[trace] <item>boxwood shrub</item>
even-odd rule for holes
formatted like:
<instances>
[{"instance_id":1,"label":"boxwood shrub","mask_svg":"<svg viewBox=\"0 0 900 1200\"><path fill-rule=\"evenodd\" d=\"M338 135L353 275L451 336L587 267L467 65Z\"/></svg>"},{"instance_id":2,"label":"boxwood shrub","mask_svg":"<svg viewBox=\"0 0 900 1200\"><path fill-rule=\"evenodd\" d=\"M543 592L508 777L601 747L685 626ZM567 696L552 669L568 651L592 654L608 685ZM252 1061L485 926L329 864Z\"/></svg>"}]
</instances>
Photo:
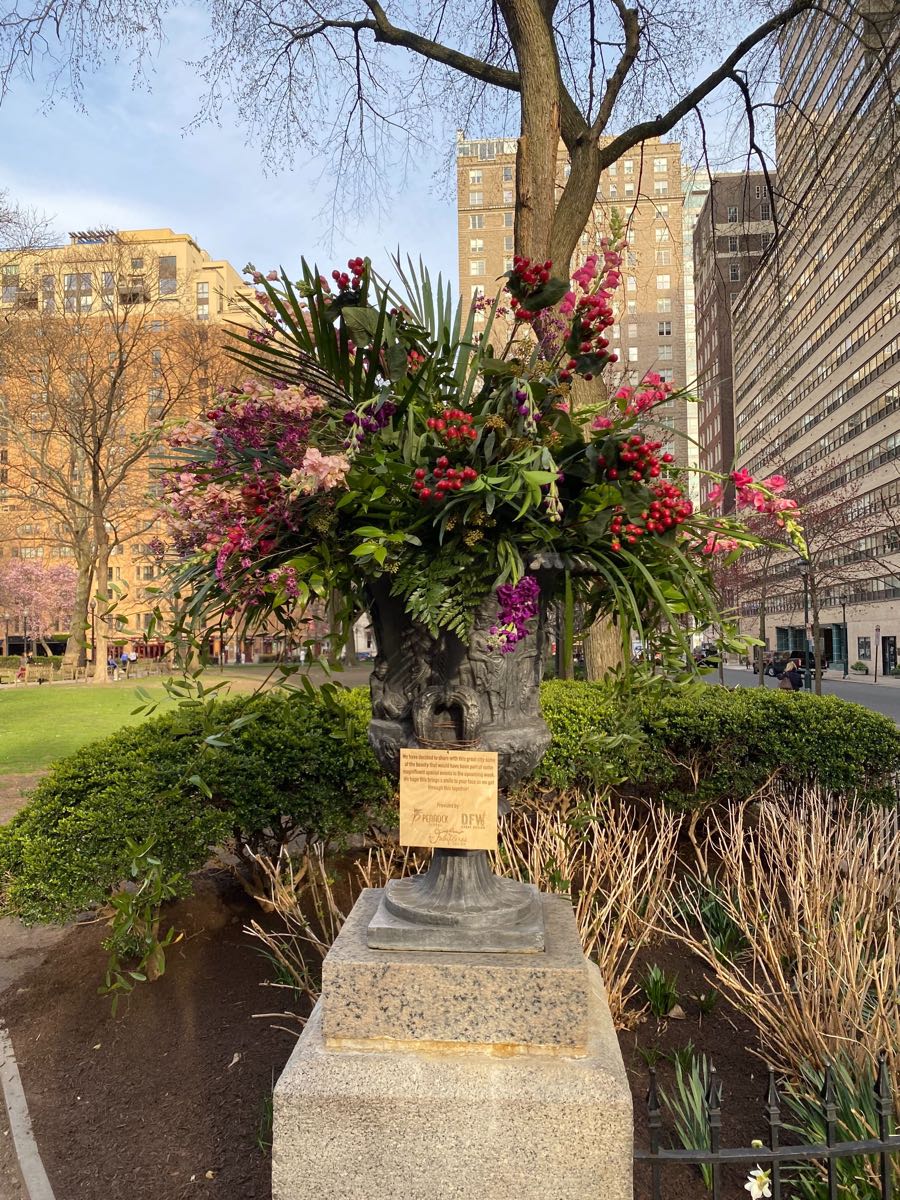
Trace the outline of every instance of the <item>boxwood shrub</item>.
<instances>
[{"instance_id":1,"label":"boxwood shrub","mask_svg":"<svg viewBox=\"0 0 900 1200\"><path fill-rule=\"evenodd\" d=\"M265 849L295 833L326 840L340 839L383 817L383 807L394 791L379 770L367 741L368 697L345 692L331 705L297 694L271 693L256 697L240 697L217 704L217 723L223 727L248 714L254 719L235 730L224 747L197 749L202 743L200 714L188 707L123 729L58 762L36 788L26 806L0 832L0 911L31 921L65 920L105 898L128 873L127 837L139 842L154 834L153 853L163 861L167 873L194 871L205 863L211 848L233 837L242 848ZM199 776L206 788L189 781Z\"/></svg>"},{"instance_id":2,"label":"boxwood shrub","mask_svg":"<svg viewBox=\"0 0 900 1200\"><path fill-rule=\"evenodd\" d=\"M205 863L211 847L233 838L239 847L267 848L295 833L332 841L380 821L392 823L392 787L379 770L366 738L369 705L367 690L338 691L335 700L280 693L226 700L216 705L217 723L224 727L245 715L254 719L235 730L225 746L198 751L203 729L200 715L189 707L124 729L57 763L13 821L0 829L0 910L32 921L63 920L105 899L127 873L128 841L155 836L154 851L169 872L187 873ZM627 700L605 684L553 681L542 685L542 705L554 739L531 784L545 792L608 783L627 795L636 793L680 806L700 807L749 796L775 774L791 786L816 783L829 792L855 792L870 802L895 801L900 758L900 732L890 719L840 699L769 690L660 686Z\"/></svg>"}]
</instances>

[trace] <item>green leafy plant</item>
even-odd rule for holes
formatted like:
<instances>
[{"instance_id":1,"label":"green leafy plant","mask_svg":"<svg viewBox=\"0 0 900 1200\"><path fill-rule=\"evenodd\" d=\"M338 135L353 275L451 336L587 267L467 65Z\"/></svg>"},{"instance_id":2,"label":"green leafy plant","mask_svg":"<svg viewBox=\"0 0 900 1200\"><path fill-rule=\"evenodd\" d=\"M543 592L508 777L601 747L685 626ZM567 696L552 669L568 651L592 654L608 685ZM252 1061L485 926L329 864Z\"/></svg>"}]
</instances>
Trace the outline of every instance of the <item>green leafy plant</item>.
<instances>
[{"instance_id":1,"label":"green leafy plant","mask_svg":"<svg viewBox=\"0 0 900 1200\"><path fill-rule=\"evenodd\" d=\"M680 1066L683 1075L689 1074L696 1055L696 1049L692 1040L690 1040L683 1046L675 1048L666 1055L676 1067Z\"/></svg>"},{"instance_id":2,"label":"green leafy plant","mask_svg":"<svg viewBox=\"0 0 900 1200\"><path fill-rule=\"evenodd\" d=\"M689 873L682 882L682 895L679 902L686 914L696 921L714 953L723 960L732 961L747 948L748 943L741 928L733 918L729 906L723 903L716 879L706 882L695 875Z\"/></svg>"},{"instance_id":3,"label":"green leafy plant","mask_svg":"<svg viewBox=\"0 0 900 1200\"><path fill-rule=\"evenodd\" d=\"M127 847L132 857L127 885L110 897L111 915L109 919L110 935L101 943L108 953L105 982L99 989L100 994L112 996L112 1011L115 1016L120 996L131 992L137 983L154 981L166 972L166 949L181 938L181 934L172 926L160 937L161 908L165 903L186 892L186 880L182 874L166 872L161 860L153 854L155 838L151 836L141 845L127 838Z\"/></svg>"},{"instance_id":4,"label":"green leafy plant","mask_svg":"<svg viewBox=\"0 0 900 1200\"><path fill-rule=\"evenodd\" d=\"M272 1142L274 1115L274 1099L273 1088L271 1088L262 1096L256 1134L256 1145L262 1155L268 1155L271 1150Z\"/></svg>"},{"instance_id":5,"label":"green leafy plant","mask_svg":"<svg viewBox=\"0 0 900 1200\"><path fill-rule=\"evenodd\" d=\"M865 1141L879 1137L879 1123L875 1103L875 1071L859 1070L849 1062L839 1058L832 1065L832 1093L837 1115L837 1138L841 1141ZM785 1125L804 1142L825 1145L827 1130L823 1110L824 1070L805 1064L798 1078L789 1082L783 1093L784 1103L795 1119ZM835 1160L839 1196L844 1200L881 1200L882 1191L877 1160L873 1157L859 1156ZM801 1200L826 1200L829 1194L826 1171L822 1164L811 1162L790 1168L791 1182ZM894 1154L889 1159L894 1189L900 1186L900 1159Z\"/></svg>"},{"instance_id":6,"label":"green leafy plant","mask_svg":"<svg viewBox=\"0 0 900 1200\"><path fill-rule=\"evenodd\" d=\"M664 1056L664 1052L661 1047L654 1045L649 1046L638 1046L637 1049L640 1056L649 1068L654 1068Z\"/></svg>"},{"instance_id":7,"label":"green leafy plant","mask_svg":"<svg viewBox=\"0 0 900 1200\"><path fill-rule=\"evenodd\" d=\"M660 1019L666 1018L678 1002L679 996L677 988L677 976L670 976L655 963L648 970L640 984L641 990L646 998L653 1015Z\"/></svg>"},{"instance_id":8,"label":"green leafy plant","mask_svg":"<svg viewBox=\"0 0 900 1200\"><path fill-rule=\"evenodd\" d=\"M720 998L719 992L716 989L709 987L695 997L701 1017L708 1016L714 1012Z\"/></svg>"},{"instance_id":9,"label":"green leafy plant","mask_svg":"<svg viewBox=\"0 0 900 1200\"><path fill-rule=\"evenodd\" d=\"M704 1151L711 1150L709 1127L707 1116L707 1099L711 1077L710 1065L705 1055L694 1055L688 1067L677 1059L675 1065L674 1090L670 1093L660 1086L660 1096L670 1111L680 1144L686 1149ZM708 1191L712 1189L712 1165L704 1162L698 1168Z\"/></svg>"}]
</instances>

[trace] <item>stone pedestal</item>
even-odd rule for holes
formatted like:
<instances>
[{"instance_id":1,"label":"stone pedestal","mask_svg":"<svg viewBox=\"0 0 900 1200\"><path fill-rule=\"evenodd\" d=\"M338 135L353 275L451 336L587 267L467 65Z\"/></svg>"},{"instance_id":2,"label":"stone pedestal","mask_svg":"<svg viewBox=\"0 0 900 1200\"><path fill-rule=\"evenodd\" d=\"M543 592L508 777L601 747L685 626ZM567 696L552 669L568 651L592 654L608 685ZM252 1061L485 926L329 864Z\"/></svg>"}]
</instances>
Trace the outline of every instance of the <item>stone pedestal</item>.
<instances>
[{"instance_id":1,"label":"stone pedestal","mask_svg":"<svg viewBox=\"0 0 900 1200\"><path fill-rule=\"evenodd\" d=\"M364 891L323 966L323 993L274 1091L273 1200L619 1200L632 1198L632 1098L598 970L581 953L571 906L563 897L542 896L547 949L541 954L450 953L373 950L366 944L366 929L381 899L380 889Z\"/></svg>"}]
</instances>

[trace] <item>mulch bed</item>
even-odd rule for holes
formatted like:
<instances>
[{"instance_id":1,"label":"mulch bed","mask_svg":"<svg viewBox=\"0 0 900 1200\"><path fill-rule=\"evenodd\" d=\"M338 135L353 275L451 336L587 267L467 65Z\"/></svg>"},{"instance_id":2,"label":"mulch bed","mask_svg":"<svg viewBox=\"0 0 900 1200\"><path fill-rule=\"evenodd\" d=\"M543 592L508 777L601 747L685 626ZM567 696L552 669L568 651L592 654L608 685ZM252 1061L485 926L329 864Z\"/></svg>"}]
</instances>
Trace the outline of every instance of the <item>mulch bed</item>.
<instances>
[{"instance_id":1,"label":"mulch bed","mask_svg":"<svg viewBox=\"0 0 900 1200\"><path fill-rule=\"evenodd\" d=\"M242 927L261 913L226 872L208 872L199 877L196 895L174 907L170 920L188 935L170 951L170 966L162 979L123 998L114 1018L107 999L96 995L104 964L102 924L74 927L43 963L0 1000L19 1061L39 1146L59 1200L186 1200L270 1200L267 1112L272 1086L292 1050L298 1029L285 1029L289 1022L253 1015L287 1008L288 991L261 987L273 970ZM677 976L685 1019L659 1022L649 1016L619 1037L634 1095L637 1142L646 1145L647 1065L639 1050L654 1046L665 1054L692 1041L696 1049L712 1057L724 1083L723 1145L748 1145L751 1138L764 1136L762 1098L765 1082L763 1065L745 1049L754 1041L751 1026L721 1000L713 1013L700 1019L695 996L708 988L701 964L690 961L678 946L663 944L646 949L638 975L653 961ZM664 1200L692 1200L707 1194L696 1171L682 1168L665 1172ZM736 1168L724 1178L726 1195L741 1195L746 1170ZM671 1087L674 1067L662 1056L656 1066L662 1088ZM649 1172L638 1170L635 1200L649 1198Z\"/></svg>"}]
</instances>

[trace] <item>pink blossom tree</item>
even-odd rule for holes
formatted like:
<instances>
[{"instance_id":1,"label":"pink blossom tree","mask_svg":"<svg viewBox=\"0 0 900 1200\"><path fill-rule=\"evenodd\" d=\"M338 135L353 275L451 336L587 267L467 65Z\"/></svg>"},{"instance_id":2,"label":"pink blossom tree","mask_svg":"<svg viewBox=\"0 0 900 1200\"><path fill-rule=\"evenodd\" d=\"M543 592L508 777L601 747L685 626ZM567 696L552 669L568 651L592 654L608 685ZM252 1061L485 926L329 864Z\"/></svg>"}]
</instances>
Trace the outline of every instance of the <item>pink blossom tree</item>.
<instances>
[{"instance_id":1,"label":"pink blossom tree","mask_svg":"<svg viewBox=\"0 0 900 1200\"><path fill-rule=\"evenodd\" d=\"M24 620L27 613L29 637L43 646L45 653L51 653L46 639L51 633L68 628L74 607L77 573L70 567L62 563L48 566L37 560L9 559L0 565L0 609L16 620L20 628L24 628Z\"/></svg>"}]
</instances>

